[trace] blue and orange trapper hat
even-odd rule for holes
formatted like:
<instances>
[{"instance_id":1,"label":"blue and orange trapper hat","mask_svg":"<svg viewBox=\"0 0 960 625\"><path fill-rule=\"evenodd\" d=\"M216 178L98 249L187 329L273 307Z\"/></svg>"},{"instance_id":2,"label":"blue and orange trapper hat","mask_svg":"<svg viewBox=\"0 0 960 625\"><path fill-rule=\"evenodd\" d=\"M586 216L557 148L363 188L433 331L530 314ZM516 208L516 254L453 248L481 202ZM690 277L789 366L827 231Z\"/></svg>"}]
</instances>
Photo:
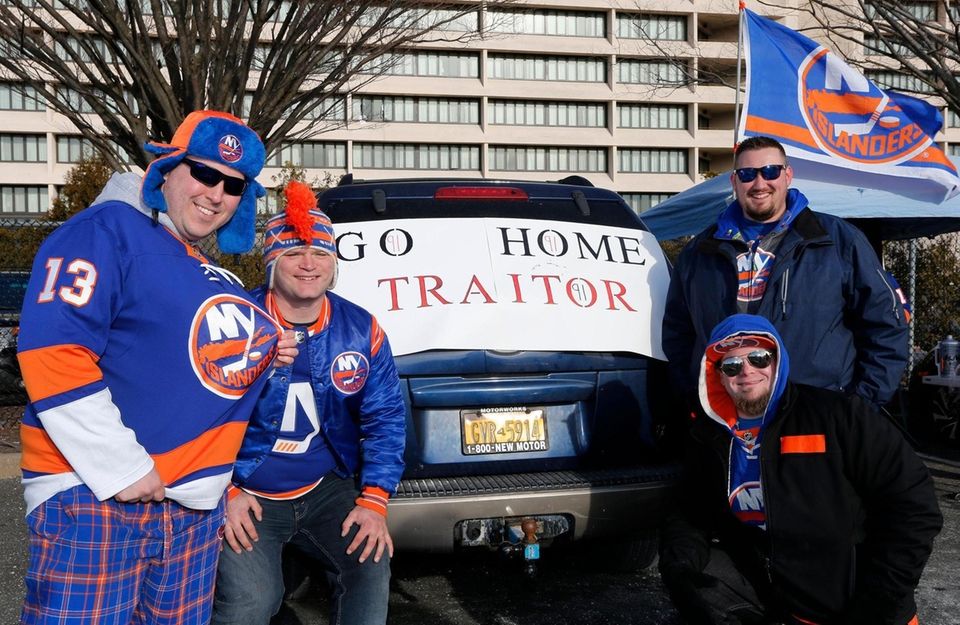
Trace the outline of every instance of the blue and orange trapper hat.
<instances>
[{"instance_id":1,"label":"blue and orange trapper hat","mask_svg":"<svg viewBox=\"0 0 960 625\"><path fill-rule=\"evenodd\" d=\"M159 155L146 169L141 188L141 198L147 207L160 212L167 212L167 206L161 190L166 174L175 168L188 155L219 162L243 174L248 183L233 217L217 231L218 246L224 253L245 253L252 248L255 238L256 200L266 194L265 188L255 180L265 163L265 148L258 135L240 119L227 113L209 110L198 110L186 116L169 143L149 142L144 146L147 151Z\"/></svg>"},{"instance_id":2,"label":"blue and orange trapper hat","mask_svg":"<svg viewBox=\"0 0 960 625\"><path fill-rule=\"evenodd\" d=\"M267 288L272 288L274 270L277 259L292 249L310 247L326 251L336 259L336 244L333 226L328 216L317 208L317 199L310 187L300 181L292 181L285 187L286 206L285 211L271 218L265 226L263 249L263 257L266 268L266 276ZM329 288L335 287L335 277Z\"/></svg>"}]
</instances>

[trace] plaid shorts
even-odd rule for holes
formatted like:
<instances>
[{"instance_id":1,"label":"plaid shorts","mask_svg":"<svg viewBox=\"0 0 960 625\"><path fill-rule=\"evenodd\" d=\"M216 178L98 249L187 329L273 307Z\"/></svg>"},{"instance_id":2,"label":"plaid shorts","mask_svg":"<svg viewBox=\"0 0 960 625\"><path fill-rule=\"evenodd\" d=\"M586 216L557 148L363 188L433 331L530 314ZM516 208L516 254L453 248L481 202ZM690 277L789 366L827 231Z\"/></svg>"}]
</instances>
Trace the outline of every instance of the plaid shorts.
<instances>
[{"instance_id":1,"label":"plaid shorts","mask_svg":"<svg viewBox=\"0 0 960 625\"><path fill-rule=\"evenodd\" d=\"M224 521L224 502L214 511L191 510L169 500L150 503L119 503L114 500L98 501L86 486L77 486L52 497L30 513L27 518L29 533L29 565L25 580L27 592L21 617L21 625L128 625L132 623L156 625L204 625L209 621L217 563Z\"/></svg>"}]
</instances>

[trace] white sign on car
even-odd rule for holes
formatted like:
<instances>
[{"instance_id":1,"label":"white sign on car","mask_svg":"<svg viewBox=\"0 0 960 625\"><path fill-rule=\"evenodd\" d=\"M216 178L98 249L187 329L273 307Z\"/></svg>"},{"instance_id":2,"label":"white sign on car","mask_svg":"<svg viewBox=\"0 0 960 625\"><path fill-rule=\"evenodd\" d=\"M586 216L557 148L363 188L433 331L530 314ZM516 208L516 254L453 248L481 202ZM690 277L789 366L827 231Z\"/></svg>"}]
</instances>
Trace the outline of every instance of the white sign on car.
<instances>
[{"instance_id":1,"label":"white sign on car","mask_svg":"<svg viewBox=\"0 0 960 625\"><path fill-rule=\"evenodd\" d=\"M340 275L335 292L371 311L388 332L395 355L435 349L543 350L556 351L625 351L665 359L659 342L664 303L669 282L668 266L653 234L636 229L541 220L496 218L401 219L336 224Z\"/></svg>"}]
</instances>

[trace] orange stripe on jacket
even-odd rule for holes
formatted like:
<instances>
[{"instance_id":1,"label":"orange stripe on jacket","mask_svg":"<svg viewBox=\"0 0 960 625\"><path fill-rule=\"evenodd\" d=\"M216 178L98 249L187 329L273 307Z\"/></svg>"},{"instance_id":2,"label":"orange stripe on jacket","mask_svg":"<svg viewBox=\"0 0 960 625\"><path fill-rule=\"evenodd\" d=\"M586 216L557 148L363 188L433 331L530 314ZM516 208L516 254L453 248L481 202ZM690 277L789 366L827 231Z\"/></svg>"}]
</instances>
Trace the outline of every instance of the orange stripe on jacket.
<instances>
[{"instance_id":1,"label":"orange stripe on jacket","mask_svg":"<svg viewBox=\"0 0 960 625\"><path fill-rule=\"evenodd\" d=\"M39 473L54 474L72 472L72 467L56 446L45 430L32 426L26 425L21 423L20 430L21 443L22 447L21 468L25 470Z\"/></svg>"},{"instance_id":2,"label":"orange stripe on jacket","mask_svg":"<svg viewBox=\"0 0 960 625\"><path fill-rule=\"evenodd\" d=\"M231 422L205 432L189 442L163 454L151 454L155 462L157 470L165 484L171 484L185 476L208 467L233 464L240 447L247 425L246 421Z\"/></svg>"},{"instance_id":3,"label":"orange stripe on jacket","mask_svg":"<svg viewBox=\"0 0 960 625\"><path fill-rule=\"evenodd\" d=\"M781 437L781 454L795 453L799 454L810 453L825 453L826 449L826 442L825 435L821 434L813 434L811 435L803 435L785 436Z\"/></svg>"},{"instance_id":4,"label":"orange stripe on jacket","mask_svg":"<svg viewBox=\"0 0 960 625\"><path fill-rule=\"evenodd\" d=\"M377 355L383 343L385 334L375 318L372 319L371 338L371 355L372 357Z\"/></svg>"},{"instance_id":5,"label":"orange stripe on jacket","mask_svg":"<svg viewBox=\"0 0 960 625\"><path fill-rule=\"evenodd\" d=\"M311 491L321 482L322 478L308 485L288 491L276 493L268 493L248 488L244 489L248 493L268 499L275 500L287 500L297 498Z\"/></svg>"},{"instance_id":6,"label":"orange stripe on jacket","mask_svg":"<svg viewBox=\"0 0 960 625\"><path fill-rule=\"evenodd\" d=\"M101 380L103 376L97 364L99 357L87 348L79 345L56 345L18 353L18 359L28 395L31 401L35 402Z\"/></svg>"}]
</instances>

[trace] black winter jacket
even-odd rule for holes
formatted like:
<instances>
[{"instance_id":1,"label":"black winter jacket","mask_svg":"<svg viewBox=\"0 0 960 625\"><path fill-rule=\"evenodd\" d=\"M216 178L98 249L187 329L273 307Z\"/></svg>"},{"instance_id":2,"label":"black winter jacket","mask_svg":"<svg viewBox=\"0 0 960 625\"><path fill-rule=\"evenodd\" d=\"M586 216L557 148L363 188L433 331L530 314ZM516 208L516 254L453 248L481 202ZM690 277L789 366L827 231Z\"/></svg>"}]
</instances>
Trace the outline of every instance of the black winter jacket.
<instances>
[{"instance_id":1,"label":"black winter jacket","mask_svg":"<svg viewBox=\"0 0 960 625\"><path fill-rule=\"evenodd\" d=\"M751 580L774 617L789 623L794 615L822 625L904 625L916 611L913 594L942 523L930 474L894 425L862 399L804 385L788 384L774 419L766 427L760 456L767 527L765 531L744 525L732 515L726 494L731 435L701 412L690 427L681 509L667 521L662 535L660 568L665 579L688 566L699 573L707 563L712 538L730 555L741 571Z\"/></svg>"},{"instance_id":2,"label":"black winter jacket","mask_svg":"<svg viewBox=\"0 0 960 625\"><path fill-rule=\"evenodd\" d=\"M888 283L877 257L862 233L840 218L811 211L803 194L791 188L789 208L796 214L776 252L776 259L757 313L774 324L795 363L790 378L798 382L861 396L880 406L887 402L894 393L906 364L908 328L901 304ZM662 345L668 359L675 392L685 397L696 389L699 363L711 331L720 321L737 312L737 256L748 248L743 241L723 238L716 223L693 239L682 251L675 266L667 298L662 331ZM736 202L727 211L740 211Z\"/></svg>"}]
</instances>

